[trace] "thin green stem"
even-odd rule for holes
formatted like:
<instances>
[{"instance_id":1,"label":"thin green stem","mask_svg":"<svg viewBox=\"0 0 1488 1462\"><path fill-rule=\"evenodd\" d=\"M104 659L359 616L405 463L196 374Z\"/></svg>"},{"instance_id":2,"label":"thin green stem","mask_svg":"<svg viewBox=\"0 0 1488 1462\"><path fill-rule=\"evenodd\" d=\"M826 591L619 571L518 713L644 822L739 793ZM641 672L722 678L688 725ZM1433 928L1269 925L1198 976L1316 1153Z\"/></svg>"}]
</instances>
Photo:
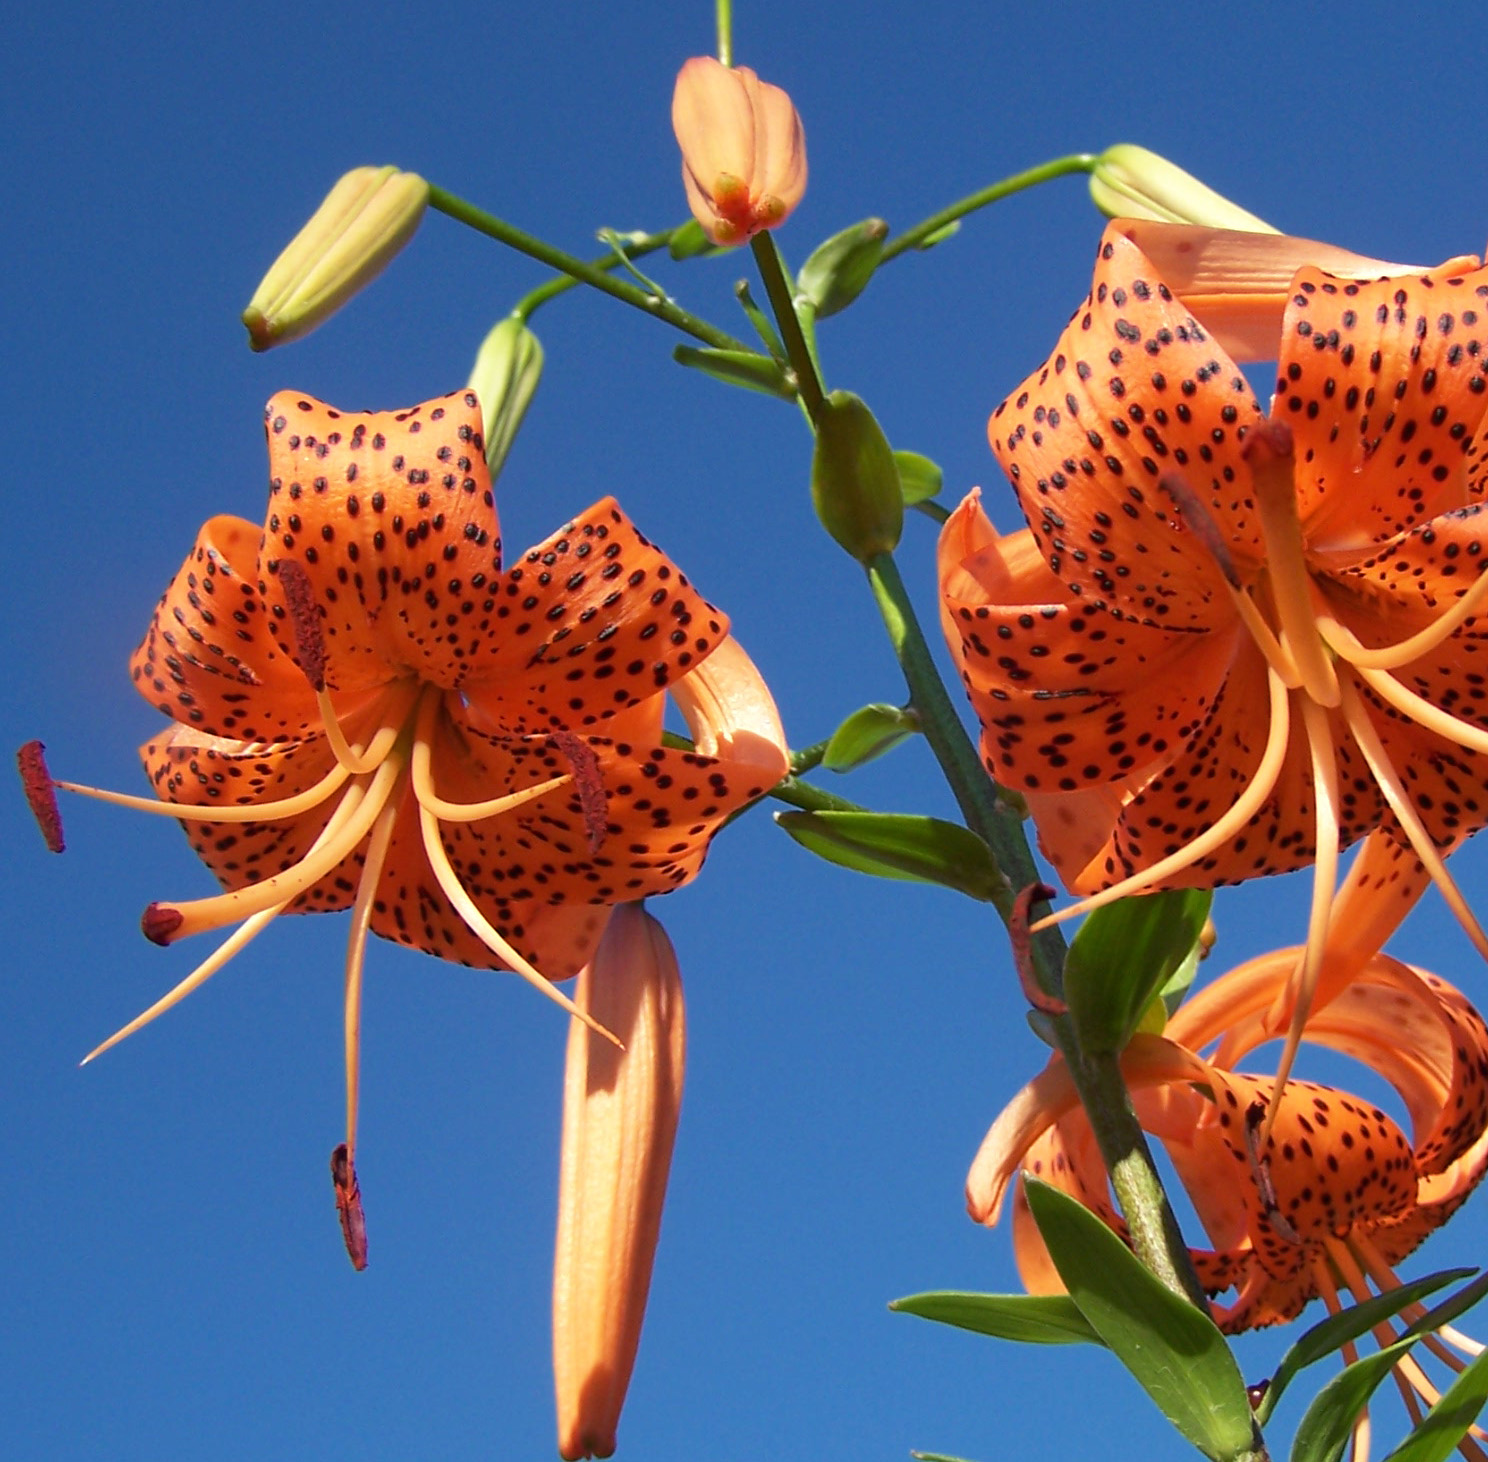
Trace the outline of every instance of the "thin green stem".
<instances>
[{"instance_id":1,"label":"thin green stem","mask_svg":"<svg viewBox=\"0 0 1488 1462\"><path fill-rule=\"evenodd\" d=\"M814 427L825 405L825 391L813 356L808 345L793 303L792 289L773 238L768 232L761 232L752 237L751 246L779 328L788 359L796 376L803 408Z\"/></svg>"},{"instance_id":2,"label":"thin green stem","mask_svg":"<svg viewBox=\"0 0 1488 1462\"><path fill-rule=\"evenodd\" d=\"M821 764L830 741L826 739L792 752L790 758L790 772L794 777L814 769Z\"/></svg>"},{"instance_id":3,"label":"thin green stem","mask_svg":"<svg viewBox=\"0 0 1488 1462\"><path fill-rule=\"evenodd\" d=\"M914 509L938 524L943 525L950 517L950 511L935 500L931 499L919 502L913 505Z\"/></svg>"},{"instance_id":4,"label":"thin green stem","mask_svg":"<svg viewBox=\"0 0 1488 1462\"><path fill-rule=\"evenodd\" d=\"M437 186L430 185L429 206L502 243L670 325L704 343L721 349L747 350L749 346L686 311L669 298L656 296L626 281L614 279L604 269L554 247Z\"/></svg>"},{"instance_id":5,"label":"thin green stem","mask_svg":"<svg viewBox=\"0 0 1488 1462\"><path fill-rule=\"evenodd\" d=\"M581 282L578 278L565 274L560 274L522 297L510 313L518 319L527 320L534 311L550 300L574 288ZM622 242L618 246L624 257L632 259L642 257L667 246L676 231L676 227L632 241ZM622 260L613 250L589 262L593 268L608 272L619 267Z\"/></svg>"},{"instance_id":6,"label":"thin green stem","mask_svg":"<svg viewBox=\"0 0 1488 1462\"><path fill-rule=\"evenodd\" d=\"M1014 892L1041 880L1018 815L1004 804L950 701L891 554L882 553L866 564L870 584L910 691L911 703L969 827L987 842L1008 883L994 903L1006 923L1011 917ZM1134 1249L1147 1267L1172 1290L1207 1310L1207 1304L1121 1076L1117 1056L1090 1056L1080 1050L1071 1019L1066 1015L1053 1020L1054 1031L1087 1114L1128 1224ZM1065 942L1056 926L1033 936L1030 952L1036 981L1046 994L1061 997Z\"/></svg>"},{"instance_id":7,"label":"thin green stem","mask_svg":"<svg viewBox=\"0 0 1488 1462\"><path fill-rule=\"evenodd\" d=\"M1091 172L1097 160L1096 154L1078 153L1055 159L992 184L952 204L889 241L885 246L881 262L886 262L909 250L920 247L925 240L950 224L975 211L1021 191L1053 179L1073 174Z\"/></svg>"},{"instance_id":8,"label":"thin green stem","mask_svg":"<svg viewBox=\"0 0 1488 1462\"><path fill-rule=\"evenodd\" d=\"M789 775L769 791L769 796L795 807L811 811L844 811L861 812L870 810L850 800L824 790L793 775Z\"/></svg>"},{"instance_id":9,"label":"thin green stem","mask_svg":"<svg viewBox=\"0 0 1488 1462\"><path fill-rule=\"evenodd\" d=\"M732 66L732 0L716 0L715 10L716 20L718 60L725 66Z\"/></svg>"}]
</instances>

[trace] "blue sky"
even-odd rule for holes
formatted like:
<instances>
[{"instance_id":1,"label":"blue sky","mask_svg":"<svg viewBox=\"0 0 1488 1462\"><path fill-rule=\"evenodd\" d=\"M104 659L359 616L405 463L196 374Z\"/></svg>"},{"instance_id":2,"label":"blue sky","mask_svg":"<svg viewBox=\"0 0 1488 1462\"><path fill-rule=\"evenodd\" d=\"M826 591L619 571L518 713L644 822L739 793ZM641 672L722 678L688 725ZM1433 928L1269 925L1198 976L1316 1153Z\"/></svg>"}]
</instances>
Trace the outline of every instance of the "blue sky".
<instances>
[{"instance_id":1,"label":"blue sky","mask_svg":"<svg viewBox=\"0 0 1488 1462\"><path fill-rule=\"evenodd\" d=\"M1 1036L0 1407L9 1456L30 1459L553 1456L548 1302L564 1021L512 979L437 964L378 941L368 957L361 1153L373 1267L355 1276L340 1248L325 1163L339 1132L341 920L285 920L185 1006L82 1072L76 1060L191 967L192 949L156 950L135 932L145 903L209 890L177 830L110 808L70 805L66 859L49 857L16 795L2 801L8 951ZM341 171L393 161L581 254L598 226L660 228L685 216L667 108L676 67L713 44L708 3L400 6L60 4L11 17L0 118L7 140L8 526L0 551L15 682L0 707L10 745L42 736L57 774L137 790L135 748L160 722L127 682L126 661L203 518L264 511L262 401L289 386L351 409L401 407L463 384L478 339L543 272L437 216L371 292L306 342L255 357L236 318L264 269ZM904 1457L911 1446L972 1457L1182 1454L1107 1356L1019 1351L887 1313L887 1299L924 1288L1015 1288L1007 1236L971 1226L960 1201L965 1167L992 1115L1040 1063L992 916L936 889L871 884L810 861L758 813L727 831L697 884L653 906L675 939L689 996L688 1092L645 1338L621 1435L621 1457ZM1488 228L1475 102L1488 53L1482 29L1371 5L1199 8L767 3L739 6L735 57L792 91L806 124L812 183L780 241L790 258L869 213L902 228L988 181L1065 152L1144 142L1287 230L1421 263L1480 248ZM857 705L903 693L860 573L816 529L805 488L810 445L795 411L678 369L666 327L577 292L536 317L549 367L500 487L503 531L518 549L610 491L721 607L773 686L794 743L814 742ZM991 209L940 250L895 261L821 337L828 380L866 397L894 442L940 460L951 498L980 482L1002 527L1017 521L985 442L986 414L1046 353L1083 291L1100 222L1074 178ZM1220 895L1224 962L1301 935L1307 889L1293 880ZM875 806L945 813L950 803L922 749L912 746L838 789ZM1438 903L1428 899L1395 948L1481 995L1488 975ZM739 259L655 270L688 306L736 332ZM1481 1201L1414 1262L1417 1273L1484 1253ZM915 518L902 566L930 623L932 527ZM1481 900L1486 862L1475 847L1456 862L1464 887ZM1252 1379L1276 1358L1280 1336L1243 1345Z\"/></svg>"}]
</instances>

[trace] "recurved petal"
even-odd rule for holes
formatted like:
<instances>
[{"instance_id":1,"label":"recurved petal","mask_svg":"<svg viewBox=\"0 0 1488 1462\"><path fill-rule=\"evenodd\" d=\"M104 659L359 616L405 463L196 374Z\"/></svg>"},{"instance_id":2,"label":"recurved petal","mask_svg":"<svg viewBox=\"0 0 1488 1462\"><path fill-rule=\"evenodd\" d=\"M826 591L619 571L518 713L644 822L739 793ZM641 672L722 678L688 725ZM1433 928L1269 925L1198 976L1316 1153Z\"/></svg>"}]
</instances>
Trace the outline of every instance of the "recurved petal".
<instances>
[{"instance_id":1,"label":"recurved petal","mask_svg":"<svg viewBox=\"0 0 1488 1462\"><path fill-rule=\"evenodd\" d=\"M1275 414L1293 428L1297 466L1298 503L1306 542L1313 549L1355 549L1379 542L1468 500L1468 451L1488 412L1488 271L1441 273L1357 283L1308 267L1299 272L1288 300L1281 338Z\"/></svg>"},{"instance_id":2,"label":"recurved petal","mask_svg":"<svg viewBox=\"0 0 1488 1462\"><path fill-rule=\"evenodd\" d=\"M307 792L335 769L335 757L324 737L262 745L218 738L179 724L140 747L141 759L156 795L163 801L198 807L257 807ZM284 872L303 860L338 804L339 796L331 795L295 816L258 822L181 822L192 848L226 890L238 889ZM354 900L361 850L295 900L285 912L312 912L348 908Z\"/></svg>"},{"instance_id":3,"label":"recurved petal","mask_svg":"<svg viewBox=\"0 0 1488 1462\"><path fill-rule=\"evenodd\" d=\"M237 517L222 515L210 519L158 604L145 638L130 660L135 687L159 710L204 735L253 741L293 740L310 734L320 721L315 699L296 663L279 648L270 620L270 607L260 593L257 574L260 528Z\"/></svg>"},{"instance_id":4,"label":"recurved petal","mask_svg":"<svg viewBox=\"0 0 1488 1462\"><path fill-rule=\"evenodd\" d=\"M1235 632L1178 632L1115 617L1074 598L1038 554L1028 531L1002 538L991 529L973 496L963 503L942 531L942 626L982 727L982 752L988 766L1002 782L1026 792L1074 792L1109 782L1142 779L1164 766L1196 732L1219 693L1239 643ZM974 549L957 561L951 545Z\"/></svg>"},{"instance_id":5,"label":"recurved petal","mask_svg":"<svg viewBox=\"0 0 1488 1462\"><path fill-rule=\"evenodd\" d=\"M270 462L270 502L258 575L279 653L295 657L295 633L277 577L279 560L292 557L306 571L321 618L328 684L335 691L357 691L409 674L447 688L461 684L474 649L498 631L494 585L501 568L500 538L483 448L481 412L475 393L466 390L397 412L344 413L301 393L280 392L265 410Z\"/></svg>"},{"instance_id":6,"label":"recurved petal","mask_svg":"<svg viewBox=\"0 0 1488 1462\"><path fill-rule=\"evenodd\" d=\"M471 703L489 725L518 733L563 725L585 732L676 684L715 651L728 632L728 618L699 595L683 572L636 529L612 498L605 498L528 552L489 589L483 617L493 631L470 645L459 678Z\"/></svg>"},{"instance_id":7,"label":"recurved petal","mask_svg":"<svg viewBox=\"0 0 1488 1462\"><path fill-rule=\"evenodd\" d=\"M1076 595L1122 615L1174 628L1214 628L1235 615L1219 567L1160 482L1176 474L1212 520L1229 552L1244 561L1258 561L1262 545L1239 446L1263 416L1238 368L1176 297L1142 252L1113 225L1103 236L1090 297L1074 315L1048 361L998 408L988 424L991 446L1015 487L1028 522L1054 571Z\"/></svg>"},{"instance_id":8,"label":"recurved petal","mask_svg":"<svg viewBox=\"0 0 1488 1462\"><path fill-rule=\"evenodd\" d=\"M747 773L769 787L784 777L789 768L789 746L772 696L754 663L730 634L695 668L672 686L672 693L694 737L697 750L705 756L717 758L737 777Z\"/></svg>"}]
</instances>

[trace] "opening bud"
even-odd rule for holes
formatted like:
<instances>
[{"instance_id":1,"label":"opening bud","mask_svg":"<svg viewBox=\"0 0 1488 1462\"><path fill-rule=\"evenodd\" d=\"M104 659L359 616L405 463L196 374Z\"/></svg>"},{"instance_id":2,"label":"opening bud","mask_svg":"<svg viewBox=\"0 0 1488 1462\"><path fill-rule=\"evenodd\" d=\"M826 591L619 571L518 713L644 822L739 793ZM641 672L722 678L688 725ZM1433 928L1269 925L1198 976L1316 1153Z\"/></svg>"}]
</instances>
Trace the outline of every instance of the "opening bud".
<instances>
[{"instance_id":1,"label":"opening bud","mask_svg":"<svg viewBox=\"0 0 1488 1462\"><path fill-rule=\"evenodd\" d=\"M335 185L322 204L271 266L242 316L253 349L259 351L299 338L317 327L380 273L418 228L426 207L430 187L421 177L390 166L366 166L349 171Z\"/></svg>"},{"instance_id":2,"label":"opening bud","mask_svg":"<svg viewBox=\"0 0 1488 1462\"><path fill-rule=\"evenodd\" d=\"M689 59L678 73L672 105L673 126L682 154L683 181L692 214L715 245L739 245L758 231L780 225L803 197L808 175L802 122L786 92L761 81L749 67L728 68L709 56Z\"/></svg>"},{"instance_id":3,"label":"opening bud","mask_svg":"<svg viewBox=\"0 0 1488 1462\"><path fill-rule=\"evenodd\" d=\"M510 315L494 326L480 346L468 382L480 401L488 467L492 483L496 481L541 377L545 357L540 342L523 320Z\"/></svg>"},{"instance_id":4,"label":"opening bud","mask_svg":"<svg viewBox=\"0 0 1488 1462\"><path fill-rule=\"evenodd\" d=\"M676 957L662 926L637 903L615 907L593 960L578 974L575 1003L615 1033L624 1046L618 1049L575 1019L570 1026L565 1077L558 1223L555 1253L553 1333L559 1452L564 1459L610 1456L640 1337L682 1095L686 1026Z\"/></svg>"},{"instance_id":5,"label":"opening bud","mask_svg":"<svg viewBox=\"0 0 1488 1462\"><path fill-rule=\"evenodd\" d=\"M1276 233L1276 229L1213 190L1181 168L1150 150L1133 144L1118 144L1107 149L1097 160L1090 176L1090 192L1095 205L1106 216L1192 224L1247 232Z\"/></svg>"},{"instance_id":6,"label":"opening bud","mask_svg":"<svg viewBox=\"0 0 1488 1462\"><path fill-rule=\"evenodd\" d=\"M844 391L832 391L819 415L811 476L812 498L819 520L838 544L864 564L878 553L890 551L899 543L903 521L903 497L896 457L876 419L861 399Z\"/></svg>"}]
</instances>

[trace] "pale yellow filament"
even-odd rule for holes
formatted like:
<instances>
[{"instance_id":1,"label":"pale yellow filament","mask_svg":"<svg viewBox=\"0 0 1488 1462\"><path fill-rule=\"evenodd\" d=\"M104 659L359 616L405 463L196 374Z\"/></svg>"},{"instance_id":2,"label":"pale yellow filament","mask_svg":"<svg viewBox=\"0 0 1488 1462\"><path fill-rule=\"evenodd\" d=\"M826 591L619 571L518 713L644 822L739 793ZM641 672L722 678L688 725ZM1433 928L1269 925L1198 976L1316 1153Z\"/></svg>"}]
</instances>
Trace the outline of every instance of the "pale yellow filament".
<instances>
[{"instance_id":1,"label":"pale yellow filament","mask_svg":"<svg viewBox=\"0 0 1488 1462\"><path fill-rule=\"evenodd\" d=\"M365 775L374 771L386 755L391 743L380 749L377 740L364 753L360 745L349 742L327 691L323 688L315 692L326 737L339 765L352 775ZM375 719L382 723L383 732L392 731L394 738L405 722L420 692L418 682L406 682L393 686L379 701Z\"/></svg>"},{"instance_id":2,"label":"pale yellow filament","mask_svg":"<svg viewBox=\"0 0 1488 1462\"><path fill-rule=\"evenodd\" d=\"M1475 581L1470 589L1453 603L1428 627L1394 644L1371 650L1361 645L1356 636L1326 611L1317 615L1317 627L1324 640L1335 653L1362 669L1394 670L1434 650L1453 634L1488 601L1488 573L1482 573Z\"/></svg>"}]
</instances>

